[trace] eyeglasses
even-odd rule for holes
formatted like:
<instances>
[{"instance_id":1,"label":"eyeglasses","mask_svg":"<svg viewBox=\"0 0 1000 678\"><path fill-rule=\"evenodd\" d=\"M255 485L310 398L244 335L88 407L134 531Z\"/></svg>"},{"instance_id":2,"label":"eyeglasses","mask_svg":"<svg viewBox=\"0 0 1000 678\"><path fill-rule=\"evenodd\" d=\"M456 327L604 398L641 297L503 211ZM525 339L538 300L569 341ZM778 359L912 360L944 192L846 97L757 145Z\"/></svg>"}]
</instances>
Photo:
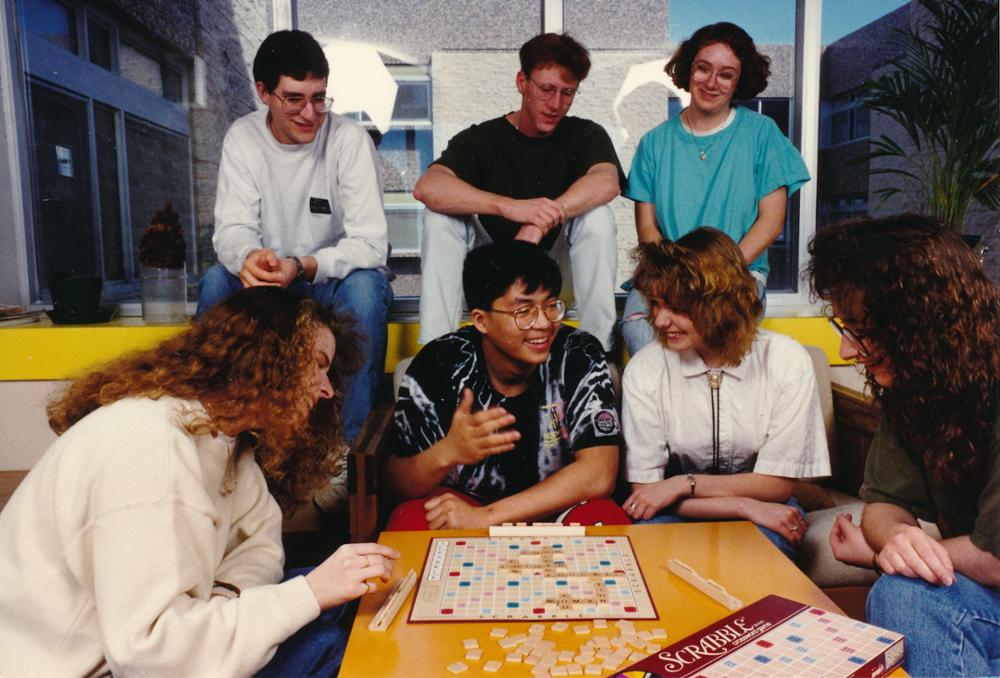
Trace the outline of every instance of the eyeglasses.
<instances>
[{"instance_id":1,"label":"eyeglasses","mask_svg":"<svg viewBox=\"0 0 1000 678\"><path fill-rule=\"evenodd\" d=\"M525 331L533 327L539 316L539 311L543 312L547 320L553 323L561 321L565 317L566 308L565 303L560 299L556 299L547 302L541 306L533 305L526 305L518 308L513 311L508 311L496 309L488 309L488 312L499 313L513 316L514 322L518 329Z\"/></svg>"},{"instance_id":2,"label":"eyeglasses","mask_svg":"<svg viewBox=\"0 0 1000 678\"><path fill-rule=\"evenodd\" d=\"M539 99L543 101L549 101L555 96L557 92L561 94L565 100L572 100L578 92L580 88L559 88L550 84L540 84L529 77L529 81L534 84L539 92Z\"/></svg>"},{"instance_id":3,"label":"eyeglasses","mask_svg":"<svg viewBox=\"0 0 1000 678\"><path fill-rule=\"evenodd\" d=\"M863 343L867 338L865 335L854 332L847 328L840 319L833 317L827 317L828 321L841 336L854 346L858 353L863 358L870 357L870 353Z\"/></svg>"},{"instance_id":4,"label":"eyeglasses","mask_svg":"<svg viewBox=\"0 0 1000 678\"><path fill-rule=\"evenodd\" d=\"M334 101L332 97L318 95L310 99L300 94L290 94L286 96L282 96L276 92L271 92L270 95L276 97L282 104L282 110L285 115L292 116L299 114L305 109L307 102L311 101L314 111L318 114L324 114L331 109Z\"/></svg>"}]
</instances>

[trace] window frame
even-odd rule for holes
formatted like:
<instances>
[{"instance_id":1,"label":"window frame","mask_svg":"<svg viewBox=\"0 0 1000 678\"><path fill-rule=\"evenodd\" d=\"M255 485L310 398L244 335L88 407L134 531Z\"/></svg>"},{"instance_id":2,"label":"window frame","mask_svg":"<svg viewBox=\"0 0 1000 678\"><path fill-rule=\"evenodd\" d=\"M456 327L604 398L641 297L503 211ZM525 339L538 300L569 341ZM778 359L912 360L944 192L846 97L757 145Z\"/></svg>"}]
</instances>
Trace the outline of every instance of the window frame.
<instances>
[{"instance_id":1,"label":"window frame","mask_svg":"<svg viewBox=\"0 0 1000 678\"><path fill-rule=\"evenodd\" d=\"M46 302L46 284L40 277L38 265L38 211L32 149L34 133L29 89L34 85L85 102L89 131L90 212L94 224L100 224L96 142L94 131L94 106L98 103L113 110L116 141L116 161L119 186L118 209L123 249L123 280L106 280L103 296L110 303L117 303L125 315L139 312L138 302L117 299L138 294L139 272L134 262L137 245L130 210L128 154L126 144L126 116L187 138L188 158L193 158L188 98L191 84L187 70L168 53L155 54L137 45L142 38L112 20L99 10L76 0L57 0L75 13L76 51L69 51L23 29L23 3L12 6L4 13L6 43L6 62L12 73L10 93L22 105L7 119L18 118L17 150L20 160L10 169L20 175L20 211L18 258L20 298L28 303ZM123 41L156 62L162 75L165 68L180 78L181 101L177 102L124 78L120 73L119 51ZM89 26L92 21L110 33L112 70L90 62ZM98 260L103 272L105 255L102 243L103 230L96 228L95 235L99 244ZM195 213L194 188L194 169L191 165L190 212ZM191 224L184 235L193 246L195 242L195 225Z\"/></svg>"}]
</instances>

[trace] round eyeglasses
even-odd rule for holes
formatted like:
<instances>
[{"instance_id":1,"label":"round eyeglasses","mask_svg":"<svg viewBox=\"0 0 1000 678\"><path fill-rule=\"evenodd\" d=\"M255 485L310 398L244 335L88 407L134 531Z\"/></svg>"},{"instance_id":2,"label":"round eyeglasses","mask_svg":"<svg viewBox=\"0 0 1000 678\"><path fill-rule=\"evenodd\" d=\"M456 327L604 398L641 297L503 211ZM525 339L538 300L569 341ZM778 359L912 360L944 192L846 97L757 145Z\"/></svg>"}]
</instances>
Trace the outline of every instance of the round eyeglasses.
<instances>
[{"instance_id":1,"label":"round eyeglasses","mask_svg":"<svg viewBox=\"0 0 1000 678\"><path fill-rule=\"evenodd\" d=\"M307 102L311 102L315 113L320 114L324 114L333 108L333 98L322 95L318 95L310 99L300 94L290 94L286 96L281 95L276 92L271 92L270 95L276 97L282 104L282 111L285 115L292 116L299 114L305 109Z\"/></svg>"},{"instance_id":2,"label":"round eyeglasses","mask_svg":"<svg viewBox=\"0 0 1000 678\"><path fill-rule=\"evenodd\" d=\"M854 346L858 353L863 358L868 358L871 353L865 348L864 343L866 336L862 334L856 333L847 328L840 319L833 317L827 317L828 321L832 325L839 335L845 339Z\"/></svg>"},{"instance_id":3,"label":"round eyeglasses","mask_svg":"<svg viewBox=\"0 0 1000 678\"><path fill-rule=\"evenodd\" d=\"M541 311L549 322L555 323L561 321L565 317L566 307L564 301L560 299L555 299L547 302L541 306L535 305L526 305L518 308L513 311L508 311L496 309L488 309L488 312L498 313L512 316L518 329L526 331L532 328L537 320Z\"/></svg>"},{"instance_id":4,"label":"round eyeglasses","mask_svg":"<svg viewBox=\"0 0 1000 678\"><path fill-rule=\"evenodd\" d=\"M540 84L533 79L529 77L529 79L539 92L538 98L543 101L549 101L555 96L557 92L561 94L565 100L570 101L575 97L580 88L560 88L550 84Z\"/></svg>"}]
</instances>

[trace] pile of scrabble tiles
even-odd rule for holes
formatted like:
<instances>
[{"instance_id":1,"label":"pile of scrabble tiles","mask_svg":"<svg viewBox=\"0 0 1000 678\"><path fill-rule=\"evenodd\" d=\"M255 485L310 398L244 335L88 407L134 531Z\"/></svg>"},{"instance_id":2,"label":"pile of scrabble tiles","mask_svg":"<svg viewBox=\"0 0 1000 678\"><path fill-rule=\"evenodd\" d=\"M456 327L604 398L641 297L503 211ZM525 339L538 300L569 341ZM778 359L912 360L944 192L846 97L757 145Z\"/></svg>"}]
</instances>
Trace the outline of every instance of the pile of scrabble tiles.
<instances>
[{"instance_id":1,"label":"pile of scrabble tiles","mask_svg":"<svg viewBox=\"0 0 1000 678\"><path fill-rule=\"evenodd\" d=\"M536 677L555 677L589 675L607 675L659 651L667 634L664 629L659 628L638 632L631 621L619 620L611 624L601 618L589 623L554 622L547 627L541 623L532 624L527 633L508 635L507 628L497 627L490 630L490 641L482 644L475 637L463 640L464 660L447 665L448 672L456 674L474 669L478 673L498 673L506 664L505 675L511 675L510 669L524 667L525 671L515 671L522 674L529 672ZM574 644L575 649L560 649ZM553 635L546 639L547 632Z\"/></svg>"}]
</instances>

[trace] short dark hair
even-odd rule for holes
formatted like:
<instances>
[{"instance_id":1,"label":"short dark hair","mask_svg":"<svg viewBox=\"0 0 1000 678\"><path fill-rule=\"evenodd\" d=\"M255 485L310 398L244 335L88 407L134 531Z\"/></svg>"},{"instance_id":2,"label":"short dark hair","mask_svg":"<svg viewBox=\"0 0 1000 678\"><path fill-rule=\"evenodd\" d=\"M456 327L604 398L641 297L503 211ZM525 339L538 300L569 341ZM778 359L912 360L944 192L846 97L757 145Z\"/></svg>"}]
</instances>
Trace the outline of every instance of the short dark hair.
<instances>
[{"instance_id":1,"label":"short dark hair","mask_svg":"<svg viewBox=\"0 0 1000 678\"><path fill-rule=\"evenodd\" d=\"M528 77L535 68L549 64L555 64L565 68L571 72L578 82L583 81L589 73L591 63L588 50L568 34L545 33L536 36L522 45L519 52L521 71Z\"/></svg>"},{"instance_id":2,"label":"short dark hair","mask_svg":"<svg viewBox=\"0 0 1000 678\"><path fill-rule=\"evenodd\" d=\"M463 274L463 288L468 308L487 310L491 308L494 301L506 293L517 282L523 283L526 292L532 293L539 289L547 290L555 297L561 292L562 277L558 266L540 246L523 241L510 240L483 245L470 251L465 260Z\"/></svg>"},{"instance_id":3,"label":"short dark hair","mask_svg":"<svg viewBox=\"0 0 1000 678\"><path fill-rule=\"evenodd\" d=\"M690 92L690 75L693 62L698 52L708 45L719 43L727 45L741 62L741 71L733 99L744 100L755 97L766 88L770 70L770 58L759 53L753 40L745 30L731 22L720 22L700 28L689 38L683 42L668 62L664 70L678 87Z\"/></svg>"},{"instance_id":4,"label":"short dark hair","mask_svg":"<svg viewBox=\"0 0 1000 678\"><path fill-rule=\"evenodd\" d=\"M296 30L282 30L270 34L259 47L253 63L253 75L255 82L262 82L267 92L272 92L283 74L297 80L303 80L311 74L317 78L326 79L329 74L329 66L325 55L319 43L307 32Z\"/></svg>"}]
</instances>

